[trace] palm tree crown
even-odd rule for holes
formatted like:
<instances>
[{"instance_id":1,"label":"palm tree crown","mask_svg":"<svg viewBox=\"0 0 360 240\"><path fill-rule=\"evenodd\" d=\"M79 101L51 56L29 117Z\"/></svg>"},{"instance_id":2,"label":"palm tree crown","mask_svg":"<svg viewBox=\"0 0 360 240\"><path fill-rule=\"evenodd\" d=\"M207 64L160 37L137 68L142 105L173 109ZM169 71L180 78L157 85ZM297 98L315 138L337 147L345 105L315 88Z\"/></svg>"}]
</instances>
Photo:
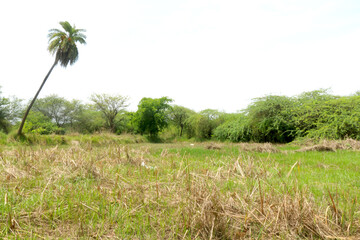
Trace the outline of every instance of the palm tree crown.
<instances>
[{"instance_id":1,"label":"palm tree crown","mask_svg":"<svg viewBox=\"0 0 360 240\"><path fill-rule=\"evenodd\" d=\"M69 22L65 21L66 22L60 22L60 26L61 25L65 31L62 31L58 29L53 29L49 30L48 39L49 37L49 44L48 49L51 54L55 55L55 63L56 65L59 61L61 66L66 67L70 62L70 65L74 64L78 58L78 50L76 44L78 42L82 44L86 44L86 36L82 32L87 31L83 29L76 29L75 25L72 27Z\"/></svg>"}]
</instances>

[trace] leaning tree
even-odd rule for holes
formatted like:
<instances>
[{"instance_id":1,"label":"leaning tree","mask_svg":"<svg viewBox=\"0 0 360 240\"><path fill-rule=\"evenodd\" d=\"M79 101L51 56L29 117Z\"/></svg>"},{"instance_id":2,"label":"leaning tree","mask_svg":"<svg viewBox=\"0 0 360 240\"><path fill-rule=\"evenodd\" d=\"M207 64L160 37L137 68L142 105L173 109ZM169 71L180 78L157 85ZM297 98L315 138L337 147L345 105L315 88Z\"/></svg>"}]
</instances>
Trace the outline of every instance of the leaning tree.
<instances>
[{"instance_id":1,"label":"leaning tree","mask_svg":"<svg viewBox=\"0 0 360 240\"><path fill-rule=\"evenodd\" d=\"M48 34L49 42L48 50L51 54L55 55L55 60L52 66L46 76L41 85L27 109L18 130L18 135L22 135L22 130L27 117L32 107L40 92L52 71L59 62L61 66L65 67L69 64L71 65L75 63L78 59L78 51L76 43L86 44L86 36L82 33L86 31L83 29L76 29L75 25L71 26L66 20L65 22L60 22L60 24L65 31L62 31L58 29L51 29Z\"/></svg>"}]
</instances>

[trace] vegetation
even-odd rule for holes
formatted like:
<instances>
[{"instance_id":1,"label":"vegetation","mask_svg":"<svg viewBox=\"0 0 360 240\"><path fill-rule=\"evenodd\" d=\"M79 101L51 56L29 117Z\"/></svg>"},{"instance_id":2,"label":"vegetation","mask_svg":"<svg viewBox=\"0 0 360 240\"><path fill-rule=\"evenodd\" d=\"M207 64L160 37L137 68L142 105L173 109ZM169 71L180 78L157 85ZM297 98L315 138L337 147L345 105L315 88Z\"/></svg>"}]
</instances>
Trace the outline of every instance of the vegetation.
<instances>
[{"instance_id":1,"label":"vegetation","mask_svg":"<svg viewBox=\"0 0 360 240\"><path fill-rule=\"evenodd\" d=\"M137 111L131 112L126 110L128 98L118 95L94 94L89 98L93 104L85 104L78 100L74 99L70 101L57 95L52 95L38 99L30 113L24 128L24 133L55 134L77 133L86 134L107 131L118 134L126 133L146 135L155 140L162 137L166 140L183 139L195 139L199 141L217 140L235 142L259 142L288 143L298 139L307 138L315 140L328 139L360 139L360 95L356 94L348 96L336 96L329 94L327 90L317 90L290 97L272 95L254 99L248 107L239 113L226 113L211 109L196 112L183 106L171 105L172 100L166 97L156 99L144 98L140 101ZM6 133L10 132L19 126L19 119L25 110L21 100L15 97L4 97L0 96L0 129Z\"/></svg>"},{"instance_id":2,"label":"vegetation","mask_svg":"<svg viewBox=\"0 0 360 240\"><path fill-rule=\"evenodd\" d=\"M178 129L178 136L181 137L183 136L184 130L188 129L190 128L189 123L189 119L191 116L195 114L195 112L187 108L181 106L175 105L170 109L169 116L172 122Z\"/></svg>"},{"instance_id":3,"label":"vegetation","mask_svg":"<svg viewBox=\"0 0 360 240\"><path fill-rule=\"evenodd\" d=\"M113 96L106 94L94 94L89 98L94 102L96 109L97 109L101 112L107 125L111 132L116 133L117 118L122 112L123 114L125 109L128 105L127 104L128 99L129 98L118 95L113 95Z\"/></svg>"},{"instance_id":4,"label":"vegetation","mask_svg":"<svg viewBox=\"0 0 360 240\"><path fill-rule=\"evenodd\" d=\"M331 95L325 90L316 90L318 91L307 92L294 97L278 96L269 96L255 99L253 103L236 119L231 119L220 126L215 133L215 137L220 140L265 142L282 143L290 142L297 138L301 138L305 137L318 140L323 139L344 139L349 138L356 139L360 139L359 129L360 125L360 97L357 95L341 97Z\"/></svg>"},{"instance_id":5,"label":"vegetation","mask_svg":"<svg viewBox=\"0 0 360 240\"><path fill-rule=\"evenodd\" d=\"M55 143L57 136L36 136L46 137L48 141L39 140L31 146L18 145L0 146L1 163L0 168L0 238L9 239L66 239L212 239L356 239L360 238L359 177L359 156L360 143L356 141L325 142L320 145L304 145L238 144L200 143L154 144L129 142L121 145L122 136L106 135L85 135L64 136L66 144L60 145Z\"/></svg>"},{"instance_id":6,"label":"vegetation","mask_svg":"<svg viewBox=\"0 0 360 240\"><path fill-rule=\"evenodd\" d=\"M172 100L166 97L155 99L147 98L143 98L138 105L138 109L134 116L134 120L137 130L141 134L145 133L150 135L150 137L157 137L159 132L165 128L168 124L168 118L166 113L170 106L169 104Z\"/></svg>"},{"instance_id":7,"label":"vegetation","mask_svg":"<svg viewBox=\"0 0 360 240\"><path fill-rule=\"evenodd\" d=\"M86 36L82 32L86 31L83 29L76 29L75 25L73 27L66 21L64 22L60 22L60 24L66 32L56 29L51 29L48 36L49 40L49 44L48 49L51 54L55 55L55 60L53 64L38 90L33 99L30 103L25 113L18 130L18 135L20 136L25 123L27 117L31 109L48 78L55 66L56 66L59 62L61 66L66 67L70 62L70 65L74 64L78 59L78 50L76 44L78 42L82 44L86 44Z\"/></svg>"},{"instance_id":8,"label":"vegetation","mask_svg":"<svg viewBox=\"0 0 360 240\"><path fill-rule=\"evenodd\" d=\"M8 103L8 99L3 97L0 95L0 130L7 132L8 128L8 122L6 121L9 113L8 114L8 109L7 107ZM1 90L0 93L1 94Z\"/></svg>"},{"instance_id":9,"label":"vegetation","mask_svg":"<svg viewBox=\"0 0 360 240\"><path fill-rule=\"evenodd\" d=\"M49 52L55 55L55 61L29 105L26 109L21 98L0 96L0 239L177 239L360 239L359 177L360 125L360 92L350 96L335 96L322 89L290 97L273 95L257 98L245 109L238 113L225 113L211 108L196 112L183 106L171 105L173 100L167 97L157 98L143 98L134 112L126 110L128 98L120 95L94 94L89 98L90 104L75 99L71 100L55 95L37 98L54 67L59 63L64 67L74 64L78 58L77 43L86 44L84 30L71 25L67 22L59 22L64 30L52 29L49 34ZM152 144L153 140L167 144Z\"/></svg>"}]
</instances>

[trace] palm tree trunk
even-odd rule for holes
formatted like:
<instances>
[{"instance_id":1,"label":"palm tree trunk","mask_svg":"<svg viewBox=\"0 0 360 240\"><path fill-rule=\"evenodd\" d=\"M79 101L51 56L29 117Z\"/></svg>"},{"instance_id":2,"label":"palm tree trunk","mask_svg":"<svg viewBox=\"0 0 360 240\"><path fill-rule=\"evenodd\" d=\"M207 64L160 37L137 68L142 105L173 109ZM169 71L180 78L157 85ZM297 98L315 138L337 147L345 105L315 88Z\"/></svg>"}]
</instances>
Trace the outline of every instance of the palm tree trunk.
<instances>
[{"instance_id":1,"label":"palm tree trunk","mask_svg":"<svg viewBox=\"0 0 360 240\"><path fill-rule=\"evenodd\" d=\"M17 135L20 136L22 134L22 130L25 123L27 117L34 103L43 87L49 76L54 68L57 64L58 62L56 59L55 61L51 68L47 74L41 85L33 99L27 109L21 123L19 128L18 131Z\"/></svg>"}]
</instances>

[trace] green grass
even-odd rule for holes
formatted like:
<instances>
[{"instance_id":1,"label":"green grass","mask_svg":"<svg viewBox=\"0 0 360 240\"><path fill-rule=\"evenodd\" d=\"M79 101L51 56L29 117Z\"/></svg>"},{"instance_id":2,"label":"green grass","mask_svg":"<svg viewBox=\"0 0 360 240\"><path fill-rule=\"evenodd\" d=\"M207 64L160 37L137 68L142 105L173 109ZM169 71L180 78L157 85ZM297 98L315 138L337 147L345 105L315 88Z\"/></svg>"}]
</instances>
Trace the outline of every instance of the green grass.
<instances>
[{"instance_id":1,"label":"green grass","mask_svg":"<svg viewBox=\"0 0 360 240\"><path fill-rule=\"evenodd\" d=\"M360 196L360 152L351 150L340 150L333 152L296 152L301 146L282 145L278 146L210 143L196 143L192 145L186 142L166 144L149 144L132 136L113 138L109 136L65 136L65 144L52 145L59 140L50 140L50 147L42 141L24 145L16 143L0 147L0 239L56 239L60 238L75 239L225 239L325 239L329 237L349 237L358 238L360 234L360 210L358 200Z\"/></svg>"}]
</instances>

